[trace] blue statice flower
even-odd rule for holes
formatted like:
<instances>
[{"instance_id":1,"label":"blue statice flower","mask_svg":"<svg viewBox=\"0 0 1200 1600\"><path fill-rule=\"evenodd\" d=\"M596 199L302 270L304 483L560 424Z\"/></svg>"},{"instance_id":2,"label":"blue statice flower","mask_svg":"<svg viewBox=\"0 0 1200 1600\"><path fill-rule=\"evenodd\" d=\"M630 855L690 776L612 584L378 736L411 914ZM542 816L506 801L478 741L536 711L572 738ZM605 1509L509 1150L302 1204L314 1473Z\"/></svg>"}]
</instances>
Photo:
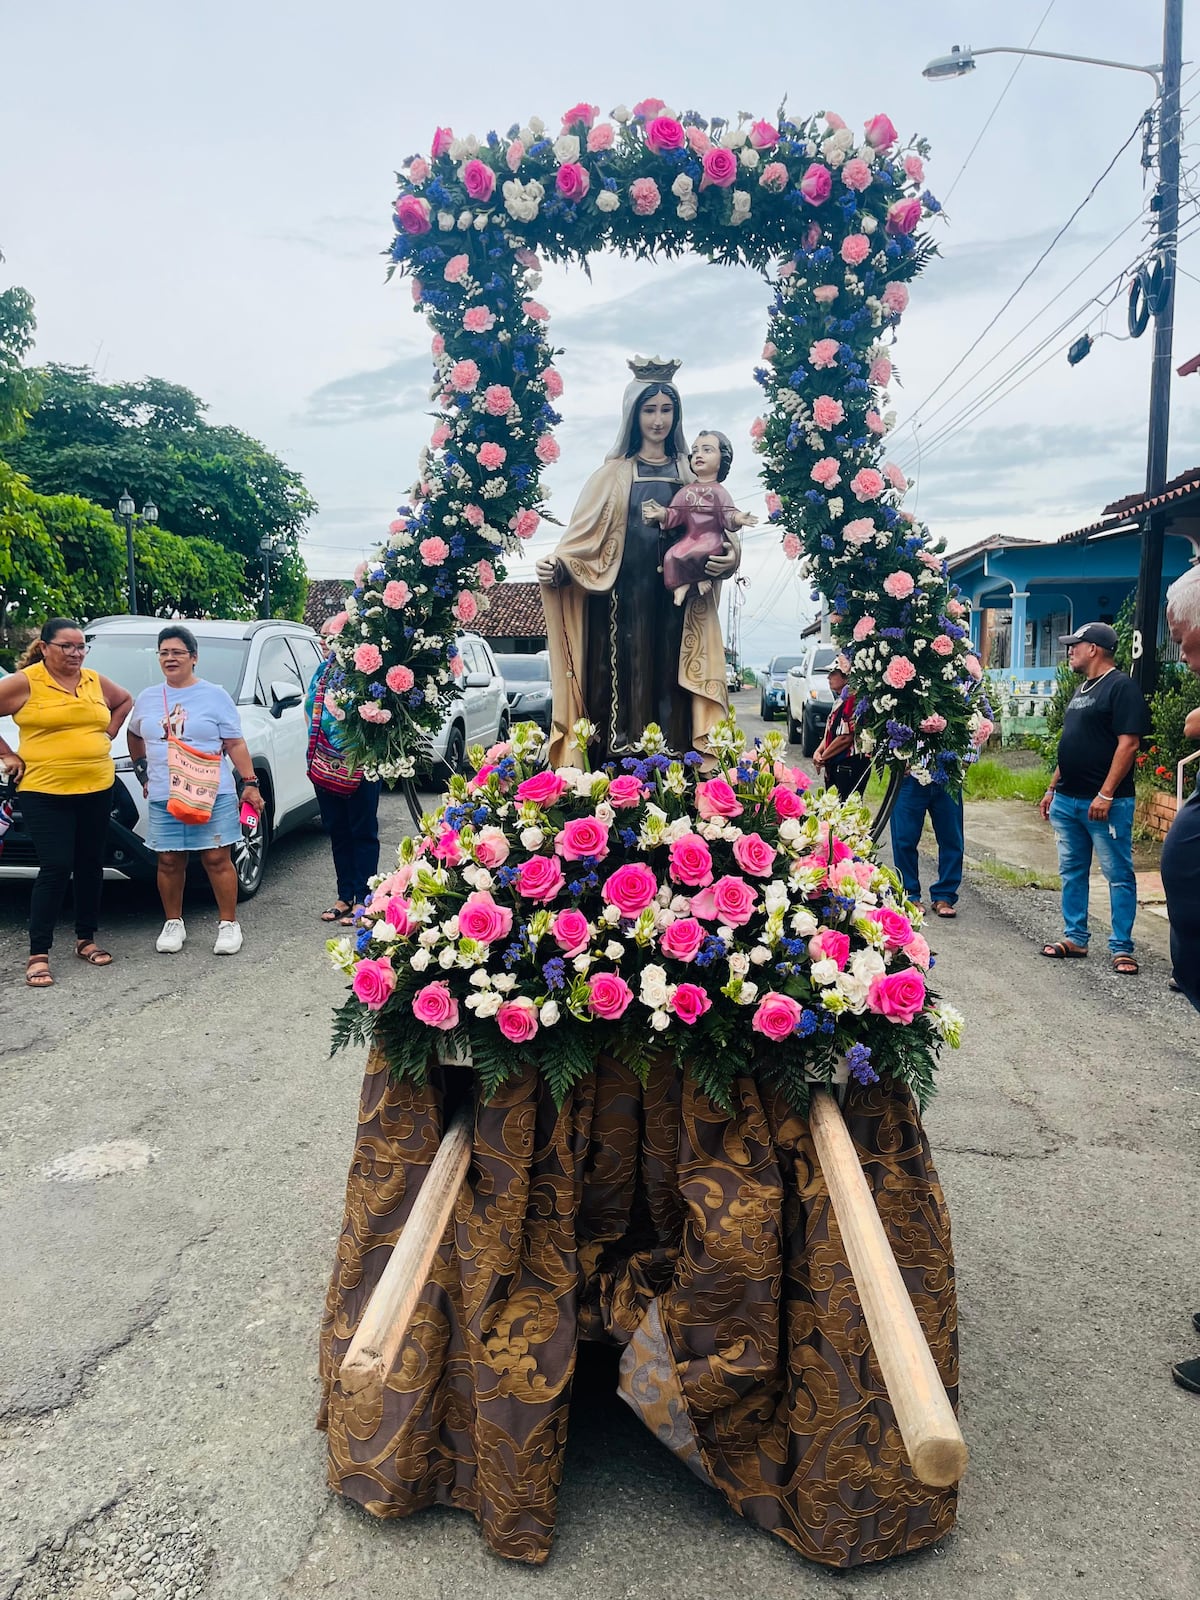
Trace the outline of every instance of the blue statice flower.
<instances>
[{"instance_id":1,"label":"blue statice flower","mask_svg":"<svg viewBox=\"0 0 1200 1600\"><path fill-rule=\"evenodd\" d=\"M424 691L418 688L413 688L406 697L409 707L415 709L419 707L424 703L425 699Z\"/></svg>"},{"instance_id":2,"label":"blue statice flower","mask_svg":"<svg viewBox=\"0 0 1200 1600\"><path fill-rule=\"evenodd\" d=\"M818 1025L820 1033L827 1034L833 1034L836 1030L836 1019L831 1013L827 1013L822 1016Z\"/></svg>"},{"instance_id":3,"label":"blue statice flower","mask_svg":"<svg viewBox=\"0 0 1200 1600\"><path fill-rule=\"evenodd\" d=\"M804 1008L794 1028L799 1037L804 1038L811 1036L817 1030L818 1022L816 1013L808 1008Z\"/></svg>"},{"instance_id":4,"label":"blue statice flower","mask_svg":"<svg viewBox=\"0 0 1200 1600\"><path fill-rule=\"evenodd\" d=\"M618 837L621 843L625 848L630 849L634 847L637 841L638 835L634 829L628 827L624 827L618 830Z\"/></svg>"},{"instance_id":5,"label":"blue statice flower","mask_svg":"<svg viewBox=\"0 0 1200 1600\"><path fill-rule=\"evenodd\" d=\"M497 765L497 773L503 780L509 780L516 776L516 763L514 758L510 756L504 756Z\"/></svg>"},{"instance_id":6,"label":"blue statice flower","mask_svg":"<svg viewBox=\"0 0 1200 1600\"><path fill-rule=\"evenodd\" d=\"M925 208L935 215L941 212L943 208L941 204L933 195L930 191L927 190L922 193L921 200Z\"/></svg>"},{"instance_id":7,"label":"blue statice flower","mask_svg":"<svg viewBox=\"0 0 1200 1600\"><path fill-rule=\"evenodd\" d=\"M382 698L387 691L385 685L377 682L369 686L368 692L371 697L378 700Z\"/></svg>"},{"instance_id":8,"label":"blue statice flower","mask_svg":"<svg viewBox=\"0 0 1200 1600\"><path fill-rule=\"evenodd\" d=\"M711 935L706 939L695 957L697 966L705 967L722 958L725 952L725 947L723 941L715 936Z\"/></svg>"},{"instance_id":9,"label":"blue statice flower","mask_svg":"<svg viewBox=\"0 0 1200 1600\"><path fill-rule=\"evenodd\" d=\"M697 752L692 751L685 754L683 758L683 763L686 767L693 768L701 766L704 758Z\"/></svg>"},{"instance_id":10,"label":"blue statice flower","mask_svg":"<svg viewBox=\"0 0 1200 1600\"><path fill-rule=\"evenodd\" d=\"M898 749L908 744L914 737L913 729L907 725L894 719L889 719L886 725L889 743L892 749Z\"/></svg>"},{"instance_id":11,"label":"blue statice flower","mask_svg":"<svg viewBox=\"0 0 1200 1600\"><path fill-rule=\"evenodd\" d=\"M487 806L479 805L472 813L472 821L477 825L481 825L487 822L490 813Z\"/></svg>"},{"instance_id":12,"label":"blue statice flower","mask_svg":"<svg viewBox=\"0 0 1200 1600\"><path fill-rule=\"evenodd\" d=\"M361 954L365 953L371 941L372 935L372 929L364 928L355 936L355 947L356 953Z\"/></svg>"},{"instance_id":13,"label":"blue statice flower","mask_svg":"<svg viewBox=\"0 0 1200 1600\"><path fill-rule=\"evenodd\" d=\"M553 991L564 987L565 981L565 963L562 957L553 957L543 965L543 976L549 988Z\"/></svg>"}]
</instances>

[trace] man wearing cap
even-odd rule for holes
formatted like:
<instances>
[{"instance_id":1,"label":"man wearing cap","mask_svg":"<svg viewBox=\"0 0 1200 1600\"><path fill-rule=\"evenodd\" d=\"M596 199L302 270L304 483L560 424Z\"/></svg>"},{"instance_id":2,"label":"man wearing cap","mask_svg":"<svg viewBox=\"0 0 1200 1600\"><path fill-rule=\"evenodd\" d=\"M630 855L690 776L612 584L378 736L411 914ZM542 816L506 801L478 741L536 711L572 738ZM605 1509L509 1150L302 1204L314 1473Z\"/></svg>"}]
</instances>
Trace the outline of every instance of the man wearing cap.
<instances>
[{"instance_id":1,"label":"man wearing cap","mask_svg":"<svg viewBox=\"0 0 1200 1600\"><path fill-rule=\"evenodd\" d=\"M828 718L822 739L812 759L827 786L836 788L843 799L864 786L871 766L870 758L856 753L856 696L848 691L848 662L840 655L828 671L828 683L836 701Z\"/></svg>"},{"instance_id":2,"label":"man wearing cap","mask_svg":"<svg viewBox=\"0 0 1200 1600\"><path fill-rule=\"evenodd\" d=\"M1133 680L1114 665L1118 636L1110 625L1093 621L1059 640L1068 646L1068 665L1084 678L1065 710L1055 772L1038 808L1054 827L1062 881L1063 939L1044 945L1042 955L1052 959L1084 958L1089 951L1088 898L1090 869L1094 852L1109 885L1112 932L1108 943L1114 972L1135 976L1140 969L1133 955L1133 925L1138 903L1132 855L1132 829L1135 803L1133 769L1141 737L1149 730L1149 718L1144 698Z\"/></svg>"}]
</instances>

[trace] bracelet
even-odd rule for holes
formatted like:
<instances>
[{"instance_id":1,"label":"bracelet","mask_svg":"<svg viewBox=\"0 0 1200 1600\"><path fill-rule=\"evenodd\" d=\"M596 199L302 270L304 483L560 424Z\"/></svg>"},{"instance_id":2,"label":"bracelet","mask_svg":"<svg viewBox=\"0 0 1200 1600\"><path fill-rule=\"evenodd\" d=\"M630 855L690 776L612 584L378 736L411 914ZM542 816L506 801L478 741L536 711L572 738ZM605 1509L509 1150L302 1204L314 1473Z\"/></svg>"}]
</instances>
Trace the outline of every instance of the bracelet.
<instances>
[{"instance_id":1,"label":"bracelet","mask_svg":"<svg viewBox=\"0 0 1200 1600\"><path fill-rule=\"evenodd\" d=\"M1098 792L1095 798L1109 803L1113 802L1114 797L1106 794L1102 792Z\"/></svg>"},{"instance_id":2,"label":"bracelet","mask_svg":"<svg viewBox=\"0 0 1200 1600\"><path fill-rule=\"evenodd\" d=\"M240 774L243 789L252 787L257 789L259 786L255 777L247 778L242 778Z\"/></svg>"}]
</instances>

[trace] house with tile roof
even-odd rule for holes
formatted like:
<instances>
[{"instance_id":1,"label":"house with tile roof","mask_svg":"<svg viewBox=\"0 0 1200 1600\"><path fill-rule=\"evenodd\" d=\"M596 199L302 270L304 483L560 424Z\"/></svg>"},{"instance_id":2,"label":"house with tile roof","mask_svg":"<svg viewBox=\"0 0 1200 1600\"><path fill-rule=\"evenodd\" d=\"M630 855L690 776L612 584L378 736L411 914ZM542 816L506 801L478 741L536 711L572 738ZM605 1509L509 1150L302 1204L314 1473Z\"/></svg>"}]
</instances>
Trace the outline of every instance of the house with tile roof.
<instances>
[{"instance_id":1,"label":"house with tile roof","mask_svg":"<svg viewBox=\"0 0 1200 1600\"><path fill-rule=\"evenodd\" d=\"M508 581L497 585L488 592L489 608L481 611L474 624L475 630L487 639L494 652L505 654L539 653L547 648L546 625L539 585L535 582Z\"/></svg>"}]
</instances>

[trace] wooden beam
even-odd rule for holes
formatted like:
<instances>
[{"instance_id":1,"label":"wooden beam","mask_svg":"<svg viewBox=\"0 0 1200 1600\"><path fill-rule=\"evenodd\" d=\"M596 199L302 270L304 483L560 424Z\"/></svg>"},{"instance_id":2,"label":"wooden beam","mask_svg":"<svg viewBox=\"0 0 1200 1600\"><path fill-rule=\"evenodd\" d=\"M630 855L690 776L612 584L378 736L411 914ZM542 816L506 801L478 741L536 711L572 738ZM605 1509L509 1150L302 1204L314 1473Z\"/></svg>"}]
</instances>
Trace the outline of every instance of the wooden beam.
<instances>
[{"instance_id":1,"label":"wooden beam","mask_svg":"<svg viewBox=\"0 0 1200 1600\"><path fill-rule=\"evenodd\" d=\"M840 1108L826 1088L810 1088L809 1124L876 1356L913 1471L921 1482L938 1488L954 1484L965 1474L968 1458L966 1445L888 1240Z\"/></svg>"},{"instance_id":2,"label":"wooden beam","mask_svg":"<svg viewBox=\"0 0 1200 1600\"><path fill-rule=\"evenodd\" d=\"M349 1395L373 1388L381 1393L396 1360L468 1170L473 1142L474 1104L465 1104L457 1111L446 1130L401 1233L362 1314L359 1324L339 1371L340 1386Z\"/></svg>"}]
</instances>

